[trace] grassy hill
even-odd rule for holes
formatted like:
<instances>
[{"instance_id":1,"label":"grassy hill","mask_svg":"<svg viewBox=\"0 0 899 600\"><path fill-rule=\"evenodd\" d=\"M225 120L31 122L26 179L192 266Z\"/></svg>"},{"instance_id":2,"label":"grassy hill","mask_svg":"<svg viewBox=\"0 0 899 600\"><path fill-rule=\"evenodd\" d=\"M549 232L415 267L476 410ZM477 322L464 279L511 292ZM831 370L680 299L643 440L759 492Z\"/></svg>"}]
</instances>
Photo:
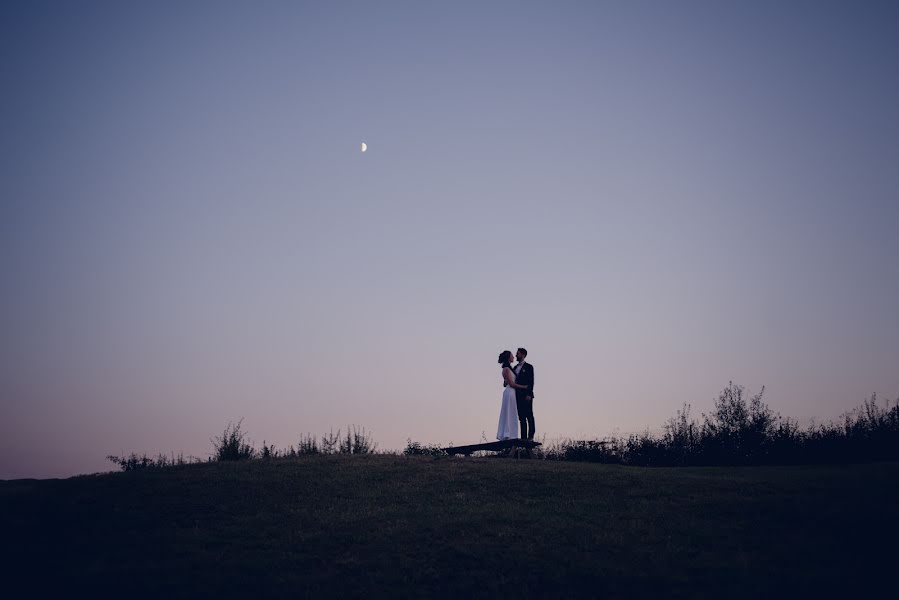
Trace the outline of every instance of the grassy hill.
<instances>
[{"instance_id":1,"label":"grassy hill","mask_svg":"<svg viewBox=\"0 0 899 600\"><path fill-rule=\"evenodd\" d=\"M899 533L899 463L838 466L652 469L591 464L488 458L437 458L375 455L310 457L294 459L203 464L56 480L0 481L0 510L7 586L24 584L35 596L50 585L72 593L84 590L148 596L297 597L308 594L485 597L533 596L676 597L757 597L763 594L812 593L823 596L869 591L891 579Z\"/></svg>"}]
</instances>

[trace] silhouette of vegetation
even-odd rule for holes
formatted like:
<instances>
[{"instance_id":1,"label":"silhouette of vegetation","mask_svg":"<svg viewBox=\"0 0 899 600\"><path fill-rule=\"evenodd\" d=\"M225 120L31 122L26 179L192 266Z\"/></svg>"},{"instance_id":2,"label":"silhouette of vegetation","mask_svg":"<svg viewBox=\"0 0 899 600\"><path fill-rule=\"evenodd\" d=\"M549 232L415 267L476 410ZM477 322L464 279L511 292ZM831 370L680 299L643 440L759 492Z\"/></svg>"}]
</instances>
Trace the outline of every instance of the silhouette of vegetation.
<instances>
[{"instance_id":1,"label":"silhouette of vegetation","mask_svg":"<svg viewBox=\"0 0 899 600\"><path fill-rule=\"evenodd\" d=\"M377 450L377 445L373 440L371 433L354 425L349 425L344 436L339 429L336 433L332 430L319 438L309 434L301 436L296 447L292 446L282 450L276 450L273 445L270 449L273 458L285 458L309 455L358 454L374 454Z\"/></svg>"},{"instance_id":2,"label":"silhouette of vegetation","mask_svg":"<svg viewBox=\"0 0 899 600\"><path fill-rule=\"evenodd\" d=\"M256 457L256 451L248 441L246 432L241 431L242 419L235 425L229 422L222 435L213 439L214 451L214 459L217 461L234 461L251 459Z\"/></svg>"},{"instance_id":3,"label":"silhouette of vegetation","mask_svg":"<svg viewBox=\"0 0 899 600\"><path fill-rule=\"evenodd\" d=\"M298 442L296 453L304 455L314 455L322 453L320 448L317 443L316 438L308 434L305 438L301 436Z\"/></svg>"},{"instance_id":4,"label":"silhouette of vegetation","mask_svg":"<svg viewBox=\"0 0 899 600\"><path fill-rule=\"evenodd\" d=\"M764 401L765 388L751 396L743 387L730 381L715 400L711 411L698 420L691 417L691 405L686 403L664 424L661 435L649 433L615 436L600 440L554 440L530 452L526 456L545 460L586 462L646 466L720 466L864 462L899 459L899 399L882 407L875 395L836 421L813 424L803 431L796 421L774 412ZM261 449L254 449L240 420L236 425L229 423L222 435L213 439L213 453L209 461L269 460L305 456L395 454L395 451L379 452L370 432L353 425L317 437L310 434L300 436L297 445L281 449L263 442ZM126 457L108 456L123 472L201 462L200 459L160 455L155 458L133 453ZM442 446L409 440L401 453L406 456L446 456ZM476 456L496 456L485 450ZM518 456L522 453L506 452L507 456Z\"/></svg>"},{"instance_id":5,"label":"silhouette of vegetation","mask_svg":"<svg viewBox=\"0 0 899 600\"><path fill-rule=\"evenodd\" d=\"M372 440L370 434L366 433L364 428L359 430L354 426L352 426L352 433L349 426L347 429L346 439L342 439L339 449L340 454L373 454L378 446Z\"/></svg>"},{"instance_id":6,"label":"silhouette of vegetation","mask_svg":"<svg viewBox=\"0 0 899 600\"><path fill-rule=\"evenodd\" d=\"M138 455L132 452L129 456L123 457L112 455L107 456L107 459L119 466L122 471L134 471L144 469L165 467L199 463L203 461L196 457L191 457L185 458L183 454L167 456L163 454L158 454L154 459L145 454Z\"/></svg>"},{"instance_id":7,"label":"silhouette of vegetation","mask_svg":"<svg viewBox=\"0 0 899 600\"><path fill-rule=\"evenodd\" d=\"M276 449L274 445L266 445L266 441L263 441L262 448L260 452L259 458L264 459L269 459L273 458L276 452Z\"/></svg>"},{"instance_id":8,"label":"silhouette of vegetation","mask_svg":"<svg viewBox=\"0 0 899 600\"><path fill-rule=\"evenodd\" d=\"M345 433L331 431L319 438L309 434L300 437L297 445L281 449L264 441L260 449L256 449L250 441L247 433L242 428L242 418L237 424L229 423L221 435L212 439L213 451L207 462L237 461L258 459L263 460L290 458L307 455L360 455L377 453L377 446L370 433L364 428L353 425L348 426ZM123 471L134 471L142 469L164 467L204 462L195 456L184 459L183 455L169 457L161 454L154 458L133 453L128 456L122 457L111 455L106 458L116 464Z\"/></svg>"},{"instance_id":9,"label":"silhouette of vegetation","mask_svg":"<svg viewBox=\"0 0 899 600\"><path fill-rule=\"evenodd\" d=\"M447 454L443 448L437 445L427 445L407 439L407 444L403 451L403 455L408 456L446 456Z\"/></svg>"},{"instance_id":10,"label":"silhouette of vegetation","mask_svg":"<svg viewBox=\"0 0 899 600\"><path fill-rule=\"evenodd\" d=\"M566 460L647 466L720 466L815 463L845 463L899 459L899 401L881 407L874 394L859 407L845 414L839 421L810 426L803 432L794 420L775 414L763 400L765 388L751 397L742 386L730 382L716 400L710 413L702 415L702 421L692 420L688 403L666 422L660 437L647 432L626 437L613 436L601 441L558 441L537 451L537 456L549 460Z\"/></svg>"}]
</instances>

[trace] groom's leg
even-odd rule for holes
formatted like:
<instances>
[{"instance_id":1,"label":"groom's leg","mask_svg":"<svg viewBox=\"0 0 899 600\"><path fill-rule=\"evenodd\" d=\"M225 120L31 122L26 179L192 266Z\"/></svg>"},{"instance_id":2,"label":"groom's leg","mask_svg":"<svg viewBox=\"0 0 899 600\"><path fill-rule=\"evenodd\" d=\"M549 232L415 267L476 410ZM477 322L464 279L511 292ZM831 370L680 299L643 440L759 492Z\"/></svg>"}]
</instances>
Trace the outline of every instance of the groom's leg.
<instances>
[{"instance_id":1,"label":"groom's leg","mask_svg":"<svg viewBox=\"0 0 899 600\"><path fill-rule=\"evenodd\" d=\"M526 400L526 405L525 418L528 424L528 434L525 439L533 440L535 433L535 421L533 411L533 398L531 398Z\"/></svg>"},{"instance_id":2,"label":"groom's leg","mask_svg":"<svg viewBox=\"0 0 899 600\"><path fill-rule=\"evenodd\" d=\"M521 433L520 438L521 440L527 439L528 431L528 423L526 417L526 400L520 396L516 396L516 402L517 412L519 420Z\"/></svg>"}]
</instances>

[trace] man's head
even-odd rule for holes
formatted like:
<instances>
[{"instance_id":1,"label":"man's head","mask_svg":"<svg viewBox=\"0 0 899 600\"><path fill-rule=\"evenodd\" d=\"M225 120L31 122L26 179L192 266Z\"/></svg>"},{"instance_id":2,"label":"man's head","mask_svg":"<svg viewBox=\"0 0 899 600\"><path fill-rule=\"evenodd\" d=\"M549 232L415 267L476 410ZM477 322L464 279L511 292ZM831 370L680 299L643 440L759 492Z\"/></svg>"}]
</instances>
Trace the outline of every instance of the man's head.
<instances>
[{"instance_id":1,"label":"man's head","mask_svg":"<svg viewBox=\"0 0 899 600\"><path fill-rule=\"evenodd\" d=\"M525 359L527 355L527 350L524 348L518 348L516 354L516 358L518 362L523 362Z\"/></svg>"}]
</instances>

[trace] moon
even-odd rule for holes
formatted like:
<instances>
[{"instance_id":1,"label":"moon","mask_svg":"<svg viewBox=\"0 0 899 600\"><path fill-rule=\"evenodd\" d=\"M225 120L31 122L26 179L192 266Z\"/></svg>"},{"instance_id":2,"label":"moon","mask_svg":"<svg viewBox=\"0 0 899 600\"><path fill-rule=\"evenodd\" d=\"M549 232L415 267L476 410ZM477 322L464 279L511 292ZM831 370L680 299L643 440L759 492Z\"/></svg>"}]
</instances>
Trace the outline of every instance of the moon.
<instances>
[{"instance_id":1,"label":"moon","mask_svg":"<svg viewBox=\"0 0 899 600\"><path fill-rule=\"evenodd\" d=\"M362 153L364 153L366 152L368 147L366 143L364 142L362 142L360 148Z\"/></svg>"}]
</instances>

